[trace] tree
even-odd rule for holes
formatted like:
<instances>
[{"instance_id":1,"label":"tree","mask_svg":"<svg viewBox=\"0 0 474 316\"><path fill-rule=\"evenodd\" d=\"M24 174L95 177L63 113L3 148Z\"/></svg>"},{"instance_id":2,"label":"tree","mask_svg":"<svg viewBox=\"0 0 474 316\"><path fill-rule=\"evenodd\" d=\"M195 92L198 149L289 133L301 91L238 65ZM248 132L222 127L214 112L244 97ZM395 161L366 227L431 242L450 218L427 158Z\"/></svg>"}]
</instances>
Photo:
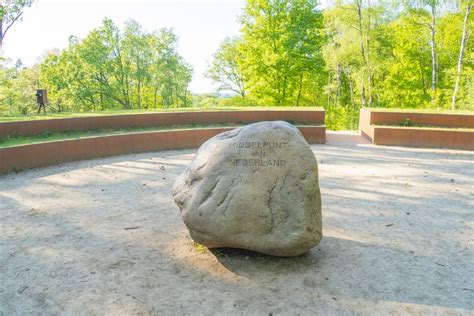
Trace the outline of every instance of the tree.
<instances>
[{"instance_id":1,"label":"tree","mask_svg":"<svg viewBox=\"0 0 474 316\"><path fill-rule=\"evenodd\" d=\"M147 108L153 104L155 109L161 98L161 105L172 106L187 106L189 102L189 96L188 87L192 77L192 69L177 52L176 45L177 37L169 30L162 30L150 33L143 31L138 23L132 20L128 21L123 32L109 19L104 19L102 27L93 30L83 39L72 37L66 50L49 54L41 64L41 81L48 89L50 99L58 105L75 110L100 110L120 108L126 109L135 108Z\"/></svg>"},{"instance_id":2,"label":"tree","mask_svg":"<svg viewBox=\"0 0 474 316\"><path fill-rule=\"evenodd\" d=\"M325 32L328 36L328 40L324 45L322 50L327 72L327 83L325 88L327 97L327 102L326 109L329 110L331 105L334 109L340 102L344 104L346 91L348 92L351 105L355 110L356 104L355 97L356 89L355 85L360 86L359 91L364 91L363 84L359 78L360 68L364 63L360 56L360 47L359 30L357 20L354 16L352 6L346 5L339 5L324 12ZM361 99L365 104L365 98L361 94Z\"/></svg>"},{"instance_id":3,"label":"tree","mask_svg":"<svg viewBox=\"0 0 474 316\"><path fill-rule=\"evenodd\" d=\"M430 32L430 42L429 40L431 51L431 103L434 105L436 98L437 92L438 76L439 70L437 60L437 44L436 40L437 36L437 17L439 9L441 9L442 5L450 1L442 0L409 0L407 4L413 8L429 9L428 10L430 18L421 22L421 24L426 26Z\"/></svg>"},{"instance_id":4,"label":"tree","mask_svg":"<svg viewBox=\"0 0 474 316\"><path fill-rule=\"evenodd\" d=\"M135 79L130 83L136 87L136 92L137 108L140 109L142 105L142 87L147 84L150 78L150 74L149 69L151 61L151 57L152 53L149 44L148 35L143 34L141 27L135 20L130 20L126 22L123 41L123 48L125 56L129 57L129 62L131 69L131 77Z\"/></svg>"},{"instance_id":5,"label":"tree","mask_svg":"<svg viewBox=\"0 0 474 316\"><path fill-rule=\"evenodd\" d=\"M12 67L6 66L9 62L0 58L0 112L4 112L13 114L16 113L28 114L36 106L34 97L35 91L38 85L38 79L39 71L37 66L29 67L22 67L18 61L14 64L16 65Z\"/></svg>"},{"instance_id":6,"label":"tree","mask_svg":"<svg viewBox=\"0 0 474 316\"><path fill-rule=\"evenodd\" d=\"M358 0L341 3L331 8L326 9L324 13L325 31L329 38L323 47L323 51L327 72L327 83L326 87L327 101L327 110L332 102L333 109L339 105L351 105L351 111L356 111L359 106L381 106L380 85L384 78L386 62L392 57L393 44L390 30L386 27L393 16L386 13L388 8L381 4Z\"/></svg>"},{"instance_id":7,"label":"tree","mask_svg":"<svg viewBox=\"0 0 474 316\"><path fill-rule=\"evenodd\" d=\"M167 69L167 60L174 54L176 49L174 46L177 40L177 39L171 30L165 29L161 29L161 30L153 32L148 39L152 51L150 68L149 72L152 95L153 108L156 109L158 104L158 96L161 100L163 105L163 90L165 86L165 82L168 78L166 73L171 73L171 71Z\"/></svg>"},{"instance_id":8,"label":"tree","mask_svg":"<svg viewBox=\"0 0 474 316\"><path fill-rule=\"evenodd\" d=\"M191 99L207 105L323 105L326 109L328 129L352 128L357 125L358 110L360 106L384 107L474 109L474 43L471 39L474 22L472 18L472 0L402 0L396 1L374 0L334 0L334 4L321 10L316 0L247 0L241 20L241 32L238 37L225 39L216 52L206 75L219 84L219 90L235 91L238 95L226 98L212 96ZM32 91L39 86L36 79L38 75L42 87L47 88L50 101L58 110L87 111L115 109L174 107L190 106L191 98L188 88L192 78L192 69L178 53L176 36L169 28L148 32L132 19L121 29L111 19L104 19L103 24L82 39L71 37L68 49L50 52L38 67L23 67L22 63L2 62L0 66L0 111L13 112L28 112L33 104Z\"/></svg>"},{"instance_id":9,"label":"tree","mask_svg":"<svg viewBox=\"0 0 474 316\"><path fill-rule=\"evenodd\" d=\"M452 97L451 110L455 109L456 96L459 88L459 84L461 76L461 72L464 55L466 43L467 43L472 31L470 29L468 32L468 24L469 16L471 12L473 4L469 1L466 5L465 13L463 23L462 33L460 45L459 55L457 65L457 70L456 81Z\"/></svg>"},{"instance_id":10,"label":"tree","mask_svg":"<svg viewBox=\"0 0 474 316\"><path fill-rule=\"evenodd\" d=\"M363 1L361 0L356 0L355 3L357 11L357 16L359 39L360 51L362 59L366 66L366 71L368 72L369 84L370 88L370 81L369 60L368 53L369 49L368 45L369 41L363 29L363 20L362 13L363 7L362 9ZM366 102L365 87L364 80L362 80L361 93L362 102L362 106L365 106ZM370 97L369 107L371 104L372 97Z\"/></svg>"},{"instance_id":11,"label":"tree","mask_svg":"<svg viewBox=\"0 0 474 316\"><path fill-rule=\"evenodd\" d=\"M386 58L385 63L381 65L383 69L383 74L380 79L380 91L381 105L392 107L425 107L430 105L431 97L430 91L431 83L430 77L431 71L431 52L430 48L427 44L430 40L430 30L423 25L419 23L420 19L424 19L429 17L429 12L417 10L409 10L402 13L400 17L385 26L385 33L390 51Z\"/></svg>"},{"instance_id":12,"label":"tree","mask_svg":"<svg viewBox=\"0 0 474 316\"><path fill-rule=\"evenodd\" d=\"M219 84L218 90L222 91L229 90L238 93L243 98L245 97L247 88L246 89L247 80L245 73L244 62L245 58L241 48L242 42L240 38L226 38L221 44L218 50L214 55L213 61L206 74L206 76L210 78L215 82Z\"/></svg>"},{"instance_id":13,"label":"tree","mask_svg":"<svg viewBox=\"0 0 474 316\"><path fill-rule=\"evenodd\" d=\"M245 56L244 69L248 79L247 90L262 103L278 105L299 104L305 91L313 84L314 75L323 69L323 60L321 54L321 48L324 38L321 31L323 26L322 14L317 8L318 3L314 0L249 0L241 18L242 26L242 49Z\"/></svg>"},{"instance_id":14,"label":"tree","mask_svg":"<svg viewBox=\"0 0 474 316\"><path fill-rule=\"evenodd\" d=\"M33 0L0 0L0 51L3 45L3 41L7 33L14 23L20 20L23 13L23 8L31 6Z\"/></svg>"}]
</instances>

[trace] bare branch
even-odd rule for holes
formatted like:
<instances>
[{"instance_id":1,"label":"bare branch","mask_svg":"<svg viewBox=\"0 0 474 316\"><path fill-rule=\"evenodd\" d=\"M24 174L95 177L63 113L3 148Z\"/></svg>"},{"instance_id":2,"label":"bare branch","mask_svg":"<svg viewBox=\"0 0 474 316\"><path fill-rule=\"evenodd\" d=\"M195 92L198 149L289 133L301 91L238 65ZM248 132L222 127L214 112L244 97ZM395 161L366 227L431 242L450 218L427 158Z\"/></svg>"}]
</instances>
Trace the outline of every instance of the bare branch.
<instances>
[{"instance_id":1,"label":"bare branch","mask_svg":"<svg viewBox=\"0 0 474 316\"><path fill-rule=\"evenodd\" d=\"M2 35L1 33L2 38L4 38L7 32L14 23L20 18L23 13L23 11L19 13L11 22L6 28L4 32L3 33Z\"/></svg>"},{"instance_id":2,"label":"bare branch","mask_svg":"<svg viewBox=\"0 0 474 316\"><path fill-rule=\"evenodd\" d=\"M432 25L428 23L423 23L415 21L412 21L412 23L419 26L423 26L429 28L427 29L431 29L432 27Z\"/></svg>"}]
</instances>

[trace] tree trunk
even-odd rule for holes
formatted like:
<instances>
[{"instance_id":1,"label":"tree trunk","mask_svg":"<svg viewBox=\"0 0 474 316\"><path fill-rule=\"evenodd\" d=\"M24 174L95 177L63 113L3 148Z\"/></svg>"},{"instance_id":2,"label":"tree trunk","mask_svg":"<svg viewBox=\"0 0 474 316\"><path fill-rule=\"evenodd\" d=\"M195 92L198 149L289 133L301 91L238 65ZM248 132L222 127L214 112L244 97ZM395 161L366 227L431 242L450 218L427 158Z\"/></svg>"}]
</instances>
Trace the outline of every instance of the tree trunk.
<instances>
[{"instance_id":1,"label":"tree trunk","mask_svg":"<svg viewBox=\"0 0 474 316\"><path fill-rule=\"evenodd\" d=\"M300 75L299 82L299 86L297 100L296 105L298 108L300 104L300 100L302 91L303 75L305 74L301 73Z\"/></svg>"},{"instance_id":2,"label":"tree trunk","mask_svg":"<svg viewBox=\"0 0 474 316\"><path fill-rule=\"evenodd\" d=\"M103 95L101 91L100 94L100 99L101 109L104 110L105 110L105 106L103 100Z\"/></svg>"},{"instance_id":3,"label":"tree trunk","mask_svg":"<svg viewBox=\"0 0 474 316\"><path fill-rule=\"evenodd\" d=\"M370 108L373 102L372 91L372 76L371 72L369 59L370 55L369 46L370 41L369 40L371 26L370 5L370 0L368 0L368 23L366 43L366 54L365 52L366 59L365 59L367 70L368 86L368 90L369 98L368 105Z\"/></svg>"},{"instance_id":4,"label":"tree trunk","mask_svg":"<svg viewBox=\"0 0 474 316\"><path fill-rule=\"evenodd\" d=\"M244 83L243 80L240 80L239 88L241 97L244 98L245 98L245 94L246 92L244 87Z\"/></svg>"},{"instance_id":5,"label":"tree trunk","mask_svg":"<svg viewBox=\"0 0 474 316\"><path fill-rule=\"evenodd\" d=\"M2 51L3 39L3 19L0 19L0 51Z\"/></svg>"},{"instance_id":6,"label":"tree trunk","mask_svg":"<svg viewBox=\"0 0 474 316\"><path fill-rule=\"evenodd\" d=\"M369 97L368 104L368 105L370 108L373 102L372 91L372 75L370 70L369 61L369 41L367 38L366 43L366 62L367 72L368 86L367 84Z\"/></svg>"},{"instance_id":7,"label":"tree trunk","mask_svg":"<svg viewBox=\"0 0 474 316\"><path fill-rule=\"evenodd\" d=\"M358 21L358 25L360 40L360 49L363 61L363 62L367 63L363 40L362 21L362 0L357 0L356 3L357 7ZM362 79L361 96L362 107L364 107L366 102L365 93L365 86L364 79Z\"/></svg>"},{"instance_id":8,"label":"tree trunk","mask_svg":"<svg viewBox=\"0 0 474 316\"><path fill-rule=\"evenodd\" d=\"M354 98L353 88L353 84L351 78L348 77L350 91L351 103L352 106L355 111L356 108Z\"/></svg>"},{"instance_id":9,"label":"tree trunk","mask_svg":"<svg viewBox=\"0 0 474 316\"><path fill-rule=\"evenodd\" d=\"M432 93L431 97L431 101L433 104L435 100L435 96L437 81L436 57L436 56L435 33L436 35L436 4L434 1L431 5L431 16L432 20L430 28L431 38L431 45L432 67L432 82L431 87Z\"/></svg>"},{"instance_id":10,"label":"tree trunk","mask_svg":"<svg viewBox=\"0 0 474 316\"><path fill-rule=\"evenodd\" d=\"M287 80L287 76L285 76L283 80L282 92L281 96L281 100L279 101L279 105L287 105L286 102L286 94Z\"/></svg>"},{"instance_id":11,"label":"tree trunk","mask_svg":"<svg viewBox=\"0 0 474 316\"><path fill-rule=\"evenodd\" d=\"M341 89L341 72L340 65L338 65L337 68L337 72L336 83L337 81L336 93L333 106L334 108L334 110L337 106L337 104L339 97Z\"/></svg>"},{"instance_id":12,"label":"tree trunk","mask_svg":"<svg viewBox=\"0 0 474 316\"><path fill-rule=\"evenodd\" d=\"M331 95L330 87L331 79L330 72L328 72L328 91L327 95L328 94L327 103L327 107L329 110Z\"/></svg>"},{"instance_id":13,"label":"tree trunk","mask_svg":"<svg viewBox=\"0 0 474 316\"><path fill-rule=\"evenodd\" d=\"M451 111L455 109L456 95L459 87L460 77L461 77L462 63L464 55L464 51L467 40L467 25L469 16L472 8L472 4L468 4L466 8L466 11L463 24L462 36L460 46L459 56L457 66L457 70L456 81L452 97Z\"/></svg>"},{"instance_id":14,"label":"tree trunk","mask_svg":"<svg viewBox=\"0 0 474 316\"><path fill-rule=\"evenodd\" d=\"M139 110L141 107L141 82L139 79L137 87L137 104Z\"/></svg>"},{"instance_id":15,"label":"tree trunk","mask_svg":"<svg viewBox=\"0 0 474 316\"><path fill-rule=\"evenodd\" d=\"M339 91L340 91L339 87L336 88L336 93L333 104L333 108L335 109L337 108L337 104L339 95Z\"/></svg>"},{"instance_id":16,"label":"tree trunk","mask_svg":"<svg viewBox=\"0 0 474 316\"><path fill-rule=\"evenodd\" d=\"M175 95L176 103L176 107L179 108L179 90L178 90L179 88L177 82L175 85Z\"/></svg>"},{"instance_id":17,"label":"tree trunk","mask_svg":"<svg viewBox=\"0 0 474 316\"><path fill-rule=\"evenodd\" d=\"M423 92L426 96L427 95L426 86L426 80L424 74L422 61L420 60L419 59L418 64L420 69L421 77L421 81Z\"/></svg>"}]
</instances>

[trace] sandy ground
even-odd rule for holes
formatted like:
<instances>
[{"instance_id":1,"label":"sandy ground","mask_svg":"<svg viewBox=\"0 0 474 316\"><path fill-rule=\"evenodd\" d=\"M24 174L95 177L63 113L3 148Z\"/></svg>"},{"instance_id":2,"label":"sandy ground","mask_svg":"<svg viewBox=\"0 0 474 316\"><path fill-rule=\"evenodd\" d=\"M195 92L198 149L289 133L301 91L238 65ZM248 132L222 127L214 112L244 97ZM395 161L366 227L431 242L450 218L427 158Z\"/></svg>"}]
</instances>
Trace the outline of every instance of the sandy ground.
<instances>
[{"instance_id":1,"label":"sandy ground","mask_svg":"<svg viewBox=\"0 0 474 316\"><path fill-rule=\"evenodd\" d=\"M269 257L241 251L208 251L192 244L170 195L172 183L194 156L194 150L140 154L85 161L7 175L0 178L0 315L29 314L98 314L121 315L176 314L183 315L216 314L281 315L316 314L474 314L474 152L372 146L322 145L312 147L319 162L323 202L324 240L307 255L290 259Z\"/></svg>"}]
</instances>

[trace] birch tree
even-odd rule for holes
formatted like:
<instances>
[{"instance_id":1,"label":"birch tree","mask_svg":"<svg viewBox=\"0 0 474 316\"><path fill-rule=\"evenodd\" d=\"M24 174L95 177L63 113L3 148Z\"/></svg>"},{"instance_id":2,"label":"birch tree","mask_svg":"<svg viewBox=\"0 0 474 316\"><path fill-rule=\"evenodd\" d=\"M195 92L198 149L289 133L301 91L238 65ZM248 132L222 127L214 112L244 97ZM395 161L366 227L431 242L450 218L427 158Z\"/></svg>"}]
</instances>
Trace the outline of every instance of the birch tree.
<instances>
[{"instance_id":1,"label":"birch tree","mask_svg":"<svg viewBox=\"0 0 474 316\"><path fill-rule=\"evenodd\" d=\"M451 110L455 110L456 96L457 92L458 92L461 75L462 66L466 44L470 37L472 31L470 28L468 31L468 22L470 14L472 9L473 3L468 0L468 4L467 2L465 12L463 23L462 33L460 45L459 55L458 59L457 66L456 80L452 97Z\"/></svg>"}]
</instances>

